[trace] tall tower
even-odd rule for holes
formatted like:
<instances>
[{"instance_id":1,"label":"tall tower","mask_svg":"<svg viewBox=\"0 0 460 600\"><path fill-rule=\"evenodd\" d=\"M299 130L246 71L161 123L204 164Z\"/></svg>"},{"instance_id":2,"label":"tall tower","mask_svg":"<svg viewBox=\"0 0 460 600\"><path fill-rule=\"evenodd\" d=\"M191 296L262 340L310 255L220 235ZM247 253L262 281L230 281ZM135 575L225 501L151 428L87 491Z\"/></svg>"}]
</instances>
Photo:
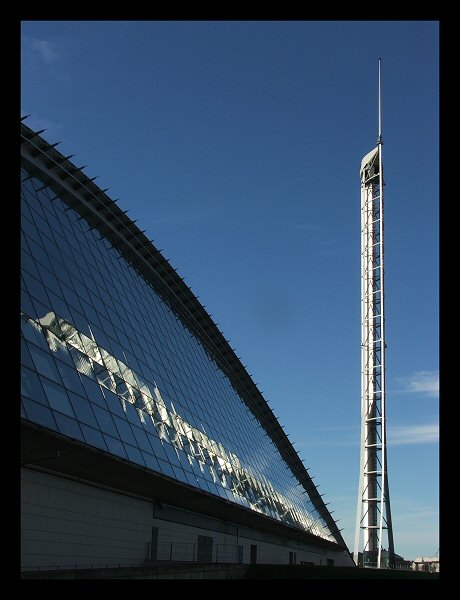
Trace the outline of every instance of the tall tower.
<instances>
[{"instance_id":1,"label":"tall tower","mask_svg":"<svg viewBox=\"0 0 460 600\"><path fill-rule=\"evenodd\" d=\"M388 480L386 434L385 341L384 278L384 188L382 154L381 63L379 58L379 126L378 145L362 159L360 172L361 180L361 392L361 439L360 472L354 553L354 560L358 565L358 555L362 547L363 567L394 568L394 551ZM384 531L387 538L388 564L383 556Z\"/></svg>"}]
</instances>

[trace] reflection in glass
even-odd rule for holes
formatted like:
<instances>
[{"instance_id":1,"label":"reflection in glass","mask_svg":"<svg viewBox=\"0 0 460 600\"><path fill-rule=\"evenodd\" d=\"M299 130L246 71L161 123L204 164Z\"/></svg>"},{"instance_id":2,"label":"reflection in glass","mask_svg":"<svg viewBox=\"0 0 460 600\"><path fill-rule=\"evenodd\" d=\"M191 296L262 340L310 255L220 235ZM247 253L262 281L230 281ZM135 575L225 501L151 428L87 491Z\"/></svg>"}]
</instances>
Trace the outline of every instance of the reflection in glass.
<instances>
[{"instance_id":1,"label":"reflection in glass","mask_svg":"<svg viewBox=\"0 0 460 600\"><path fill-rule=\"evenodd\" d=\"M188 483L196 487L205 486L221 496L294 526L299 527L327 539L333 539L325 524L314 509L309 512L294 500L276 490L264 474L256 474L253 468L217 440L188 422L177 411L170 395L174 394L175 387L165 383L168 395L163 395L155 382L149 382L65 319L49 311L38 323L32 319L24 318L25 329L24 334L28 339L39 337L41 343L48 341L48 351L65 353L72 358L76 368L81 374L82 388L77 374L64 363L59 363L59 372L51 356L34 347L33 357L38 368L50 377L61 373L66 386L85 390L93 405L78 403L74 394L71 404L63 387L44 378L45 389L52 407L73 417L73 404L81 425L81 432L76 421L59 417L58 425L61 432L80 439L101 448L107 447L112 453L142 465L158 464L162 472L172 477L184 478L173 471L172 464L178 469L182 465L177 453L183 452L187 462L185 473ZM94 424L91 407L104 437L87 425ZM123 417L112 416L106 409L105 394L114 412ZM199 391L203 386L202 382L197 385L197 404L200 404ZM152 449L157 458L146 460ZM124 417L135 425L132 431ZM225 401L217 397L217 403ZM145 431L151 431L147 439ZM182 383L176 381L177 389ZM125 440L125 447L119 438Z\"/></svg>"}]
</instances>

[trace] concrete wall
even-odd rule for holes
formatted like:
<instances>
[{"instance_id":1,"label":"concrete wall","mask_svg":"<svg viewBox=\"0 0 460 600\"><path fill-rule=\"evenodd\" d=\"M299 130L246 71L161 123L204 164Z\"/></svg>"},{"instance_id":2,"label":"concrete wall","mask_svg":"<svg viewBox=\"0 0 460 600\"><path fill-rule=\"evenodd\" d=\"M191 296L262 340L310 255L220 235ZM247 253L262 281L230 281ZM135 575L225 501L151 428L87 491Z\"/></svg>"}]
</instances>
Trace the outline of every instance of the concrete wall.
<instances>
[{"instance_id":1,"label":"concrete wall","mask_svg":"<svg viewBox=\"0 0 460 600\"><path fill-rule=\"evenodd\" d=\"M21 492L22 496L21 513L21 544L22 564L26 567L65 565L102 565L108 563L126 564L143 562L151 532L152 506L149 502L115 493L107 490L45 473L22 468Z\"/></svg>"},{"instance_id":2,"label":"concrete wall","mask_svg":"<svg viewBox=\"0 0 460 600\"><path fill-rule=\"evenodd\" d=\"M131 496L83 482L64 478L49 473L22 468L21 564L23 570L51 568L116 565L140 565L158 560L165 561L194 561L205 556L207 561L250 564L251 558L251 546L257 546L257 563L288 564L292 561L299 565L303 562L326 566L332 558L335 566L351 566L351 560L346 553L331 553L319 548L256 530Z\"/></svg>"}]
</instances>

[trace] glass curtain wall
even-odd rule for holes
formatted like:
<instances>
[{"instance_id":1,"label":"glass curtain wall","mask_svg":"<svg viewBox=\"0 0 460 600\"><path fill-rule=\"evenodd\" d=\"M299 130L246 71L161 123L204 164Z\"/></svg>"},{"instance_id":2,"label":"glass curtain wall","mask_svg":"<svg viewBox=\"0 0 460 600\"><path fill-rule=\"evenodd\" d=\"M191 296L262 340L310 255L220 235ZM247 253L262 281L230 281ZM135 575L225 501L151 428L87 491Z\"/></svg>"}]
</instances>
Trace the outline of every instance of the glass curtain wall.
<instances>
[{"instance_id":1,"label":"glass curtain wall","mask_svg":"<svg viewBox=\"0 0 460 600\"><path fill-rule=\"evenodd\" d=\"M142 466L329 540L335 541L326 524L264 430L201 342L182 322L168 304L117 249L41 180L22 169L21 247L22 417Z\"/></svg>"}]
</instances>

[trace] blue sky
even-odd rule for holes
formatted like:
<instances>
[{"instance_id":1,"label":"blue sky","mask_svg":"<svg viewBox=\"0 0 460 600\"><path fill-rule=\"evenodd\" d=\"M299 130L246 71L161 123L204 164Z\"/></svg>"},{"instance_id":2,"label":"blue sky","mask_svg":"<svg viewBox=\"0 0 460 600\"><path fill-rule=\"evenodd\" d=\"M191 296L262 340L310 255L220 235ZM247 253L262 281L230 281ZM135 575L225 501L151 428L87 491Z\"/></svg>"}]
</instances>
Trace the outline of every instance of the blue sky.
<instances>
[{"instance_id":1,"label":"blue sky","mask_svg":"<svg viewBox=\"0 0 460 600\"><path fill-rule=\"evenodd\" d=\"M395 551L408 559L435 554L439 546L439 90L439 24L434 21L27 21L22 23L22 115L31 114L26 123L34 129L48 128L43 136L66 154L75 154L74 162L98 182L146 232L204 304L274 410L334 514L352 551L359 475L360 403L360 168L361 158L376 146L378 130L378 58L382 57L385 220L388 462Z\"/></svg>"}]
</instances>

